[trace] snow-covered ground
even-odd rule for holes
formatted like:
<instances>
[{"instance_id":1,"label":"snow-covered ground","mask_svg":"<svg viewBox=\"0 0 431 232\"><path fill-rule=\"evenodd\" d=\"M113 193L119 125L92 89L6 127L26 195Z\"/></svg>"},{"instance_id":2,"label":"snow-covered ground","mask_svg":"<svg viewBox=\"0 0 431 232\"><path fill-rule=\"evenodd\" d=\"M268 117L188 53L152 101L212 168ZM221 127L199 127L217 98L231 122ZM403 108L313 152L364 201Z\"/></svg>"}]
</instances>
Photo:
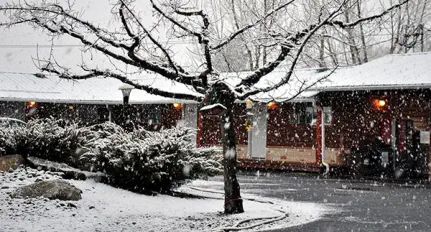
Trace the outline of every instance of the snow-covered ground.
<instances>
[{"instance_id":1,"label":"snow-covered ground","mask_svg":"<svg viewBox=\"0 0 431 232\"><path fill-rule=\"evenodd\" d=\"M233 215L223 215L223 195L218 191L205 188L205 181L200 180L182 187L178 191L189 193L210 198L201 199L197 198L180 198L163 195L153 196L141 195L108 186L91 180L81 181L67 180L83 191L82 200L66 202L57 200L39 199L11 199L8 194L17 187L33 183L37 179L56 179L60 177L52 173L30 169L18 169L11 173L0 173L0 230L5 232L12 231L148 231L218 231L222 228L234 226L244 220L265 217L273 217L274 222L250 229L260 231L271 228L283 228L311 222L319 219L334 210L320 204L284 201L247 195L243 195L245 213ZM253 220L237 226L244 227L270 220L264 219L262 220Z\"/></svg>"}]
</instances>

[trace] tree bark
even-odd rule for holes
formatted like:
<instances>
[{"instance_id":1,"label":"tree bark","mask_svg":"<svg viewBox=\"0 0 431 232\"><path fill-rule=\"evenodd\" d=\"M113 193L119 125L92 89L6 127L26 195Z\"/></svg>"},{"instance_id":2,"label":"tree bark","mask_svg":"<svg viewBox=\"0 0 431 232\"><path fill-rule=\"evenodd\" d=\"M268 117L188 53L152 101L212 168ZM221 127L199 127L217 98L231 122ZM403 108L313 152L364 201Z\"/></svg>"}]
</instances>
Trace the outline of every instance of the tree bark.
<instances>
[{"instance_id":1,"label":"tree bark","mask_svg":"<svg viewBox=\"0 0 431 232\"><path fill-rule=\"evenodd\" d=\"M332 47L332 45L330 41L328 40L326 40L328 47L329 56L330 56L334 67L339 65L339 62L337 56L334 51Z\"/></svg>"},{"instance_id":2,"label":"tree bark","mask_svg":"<svg viewBox=\"0 0 431 232\"><path fill-rule=\"evenodd\" d=\"M256 45L255 48L255 60L254 64L255 64L254 68L250 71L258 69L260 66L260 61L259 63L260 59L261 51L261 47L260 45Z\"/></svg>"},{"instance_id":3,"label":"tree bark","mask_svg":"<svg viewBox=\"0 0 431 232\"><path fill-rule=\"evenodd\" d=\"M232 214L244 212L242 199L240 193L240 188L236 173L237 172L236 167L237 154L236 149L236 137L233 124L234 122L233 111L235 96L226 84L220 83L215 88L217 97L217 101L226 107L226 111L224 112L220 121L220 125L222 132L222 139L224 159L223 161L224 171L224 183L225 199L224 212L227 214Z\"/></svg>"},{"instance_id":4,"label":"tree bark","mask_svg":"<svg viewBox=\"0 0 431 232\"><path fill-rule=\"evenodd\" d=\"M346 28L347 35L352 61L353 64L362 64L361 59L359 54L359 50L356 44L356 41L355 41L353 28ZM349 10L346 5L345 9L344 14L346 22L350 22L350 14Z\"/></svg>"},{"instance_id":5,"label":"tree bark","mask_svg":"<svg viewBox=\"0 0 431 232\"><path fill-rule=\"evenodd\" d=\"M325 68L326 66L325 58L324 57L325 53L324 48L325 50L325 41L323 36L322 36L318 39L320 40L319 51L319 67L321 68Z\"/></svg>"},{"instance_id":6,"label":"tree bark","mask_svg":"<svg viewBox=\"0 0 431 232\"><path fill-rule=\"evenodd\" d=\"M366 42L365 35L363 27L363 24L361 24L359 25L360 29L361 39L362 44L363 56L363 62L366 63L368 62L368 58ZM359 0L357 0L356 5L357 3L357 13L359 18L363 17L362 16L361 9L361 1Z\"/></svg>"}]
</instances>

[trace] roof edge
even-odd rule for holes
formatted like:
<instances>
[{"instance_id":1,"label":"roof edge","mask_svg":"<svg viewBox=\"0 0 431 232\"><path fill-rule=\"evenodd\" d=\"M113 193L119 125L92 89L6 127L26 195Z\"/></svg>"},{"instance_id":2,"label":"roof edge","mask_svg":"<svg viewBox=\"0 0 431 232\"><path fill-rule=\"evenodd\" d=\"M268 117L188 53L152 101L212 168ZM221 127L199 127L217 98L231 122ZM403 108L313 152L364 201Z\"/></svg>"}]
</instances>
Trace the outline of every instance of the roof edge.
<instances>
[{"instance_id":1,"label":"roof edge","mask_svg":"<svg viewBox=\"0 0 431 232\"><path fill-rule=\"evenodd\" d=\"M360 91L377 90L394 90L415 89L431 89L431 84L413 84L409 85L372 85L352 86L343 86L325 87L309 89L308 91L318 91L322 92L339 91L352 91L356 90Z\"/></svg>"}]
</instances>

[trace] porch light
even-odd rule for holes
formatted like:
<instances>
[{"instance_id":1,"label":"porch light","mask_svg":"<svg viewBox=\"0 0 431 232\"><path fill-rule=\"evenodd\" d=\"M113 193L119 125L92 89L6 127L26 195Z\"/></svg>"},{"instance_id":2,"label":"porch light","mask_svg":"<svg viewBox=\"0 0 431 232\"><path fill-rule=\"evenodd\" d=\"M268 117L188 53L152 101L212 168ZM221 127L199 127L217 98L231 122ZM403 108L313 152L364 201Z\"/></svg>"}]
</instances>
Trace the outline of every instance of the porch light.
<instances>
[{"instance_id":1,"label":"porch light","mask_svg":"<svg viewBox=\"0 0 431 232\"><path fill-rule=\"evenodd\" d=\"M174 103L173 106L175 109L180 110L182 107L183 106L179 103Z\"/></svg>"},{"instance_id":2,"label":"porch light","mask_svg":"<svg viewBox=\"0 0 431 232\"><path fill-rule=\"evenodd\" d=\"M253 102L249 99L248 99L244 102L246 103L246 107L247 109L251 109L253 105Z\"/></svg>"},{"instance_id":3,"label":"porch light","mask_svg":"<svg viewBox=\"0 0 431 232\"><path fill-rule=\"evenodd\" d=\"M274 101L272 101L268 103L267 106L269 109L274 109L278 107L277 103Z\"/></svg>"},{"instance_id":4,"label":"porch light","mask_svg":"<svg viewBox=\"0 0 431 232\"><path fill-rule=\"evenodd\" d=\"M30 107L30 108L35 106L36 104L37 103L33 101L31 102L27 102L28 107Z\"/></svg>"},{"instance_id":5,"label":"porch light","mask_svg":"<svg viewBox=\"0 0 431 232\"><path fill-rule=\"evenodd\" d=\"M374 104L377 108L381 108L385 106L386 106L386 101L381 99L376 99L374 100Z\"/></svg>"}]
</instances>

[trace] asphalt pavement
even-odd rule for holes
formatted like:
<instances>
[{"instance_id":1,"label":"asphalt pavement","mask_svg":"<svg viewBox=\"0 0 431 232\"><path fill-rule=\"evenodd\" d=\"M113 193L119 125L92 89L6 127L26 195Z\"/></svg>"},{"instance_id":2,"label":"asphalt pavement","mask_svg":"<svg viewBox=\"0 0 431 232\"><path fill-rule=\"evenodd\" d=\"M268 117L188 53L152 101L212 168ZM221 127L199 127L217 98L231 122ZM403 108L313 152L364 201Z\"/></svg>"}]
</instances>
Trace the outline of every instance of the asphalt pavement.
<instances>
[{"instance_id":1,"label":"asphalt pavement","mask_svg":"<svg viewBox=\"0 0 431 232\"><path fill-rule=\"evenodd\" d=\"M322 203L335 208L337 213L326 215L320 220L300 226L274 231L320 231L324 232L341 231L431 231L431 190L430 186L405 182L397 183L386 183L382 181L364 181L340 179L330 179L308 174L286 173L262 173L250 172L239 175L239 180L242 192L287 200ZM214 177L213 181L222 181L222 177ZM223 185L216 185L210 187L222 189Z\"/></svg>"}]
</instances>

